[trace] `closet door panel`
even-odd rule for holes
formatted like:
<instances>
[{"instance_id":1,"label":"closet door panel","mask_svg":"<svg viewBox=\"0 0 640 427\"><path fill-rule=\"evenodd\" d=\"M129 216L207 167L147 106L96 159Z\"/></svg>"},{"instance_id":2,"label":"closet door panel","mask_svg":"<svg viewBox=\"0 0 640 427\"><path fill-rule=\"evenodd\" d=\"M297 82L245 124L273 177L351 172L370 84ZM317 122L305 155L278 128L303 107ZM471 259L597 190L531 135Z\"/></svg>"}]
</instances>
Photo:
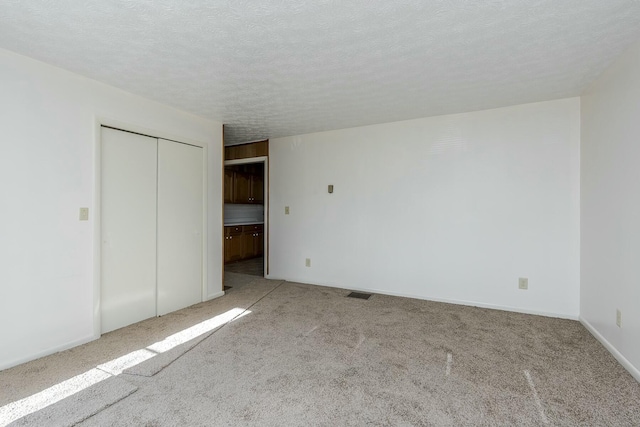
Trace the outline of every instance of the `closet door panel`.
<instances>
[{"instance_id":1,"label":"closet door panel","mask_svg":"<svg viewBox=\"0 0 640 427\"><path fill-rule=\"evenodd\" d=\"M101 133L101 233L102 237L101 260L101 331L106 332L152 317L156 315L156 195L157 163L157 139L103 127Z\"/></svg>"},{"instance_id":2,"label":"closet door panel","mask_svg":"<svg viewBox=\"0 0 640 427\"><path fill-rule=\"evenodd\" d=\"M159 139L158 144L158 206L157 217L158 221L157 244L157 307L158 315L162 315L202 301L203 207L203 148Z\"/></svg>"}]
</instances>

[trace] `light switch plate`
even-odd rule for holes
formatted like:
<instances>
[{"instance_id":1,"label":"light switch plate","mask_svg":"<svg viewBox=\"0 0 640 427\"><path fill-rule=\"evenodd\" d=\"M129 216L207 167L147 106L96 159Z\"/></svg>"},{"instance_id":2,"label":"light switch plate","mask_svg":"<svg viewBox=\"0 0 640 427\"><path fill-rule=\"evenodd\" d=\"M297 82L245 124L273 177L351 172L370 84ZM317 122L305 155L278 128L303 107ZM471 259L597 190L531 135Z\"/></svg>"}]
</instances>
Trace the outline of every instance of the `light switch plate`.
<instances>
[{"instance_id":1,"label":"light switch plate","mask_svg":"<svg viewBox=\"0 0 640 427\"><path fill-rule=\"evenodd\" d=\"M328 185L328 193L331 193L329 194L333 193L334 189L334 186L332 185Z\"/></svg>"},{"instance_id":2,"label":"light switch plate","mask_svg":"<svg viewBox=\"0 0 640 427\"><path fill-rule=\"evenodd\" d=\"M89 208L85 207L81 207L79 210L79 220L82 221L87 221L89 218Z\"/></svg>"}]
</instances>

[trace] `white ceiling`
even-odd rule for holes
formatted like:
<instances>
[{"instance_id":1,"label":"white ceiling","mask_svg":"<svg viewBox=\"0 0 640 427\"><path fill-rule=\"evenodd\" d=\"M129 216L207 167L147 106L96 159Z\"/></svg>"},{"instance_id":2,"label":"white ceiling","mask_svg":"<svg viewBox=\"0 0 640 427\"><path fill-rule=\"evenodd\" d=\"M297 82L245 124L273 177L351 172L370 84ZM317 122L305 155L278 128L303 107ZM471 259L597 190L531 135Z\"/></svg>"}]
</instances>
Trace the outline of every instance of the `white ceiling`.
<instances>
[{"instance_id":1,"label":"white ceiling","mask_svg":"<svg viewBox=\"0 0 640 427\"><path fill-rule=\"evenodd\" d=\"M84 0L1 0L0 5L0 47L47 62L140 95L227 124L226 143L240 142L531 102L579 95L624 48L640 38L640 0L395 0L209 0Z\"/></svg>"}]
</instances>

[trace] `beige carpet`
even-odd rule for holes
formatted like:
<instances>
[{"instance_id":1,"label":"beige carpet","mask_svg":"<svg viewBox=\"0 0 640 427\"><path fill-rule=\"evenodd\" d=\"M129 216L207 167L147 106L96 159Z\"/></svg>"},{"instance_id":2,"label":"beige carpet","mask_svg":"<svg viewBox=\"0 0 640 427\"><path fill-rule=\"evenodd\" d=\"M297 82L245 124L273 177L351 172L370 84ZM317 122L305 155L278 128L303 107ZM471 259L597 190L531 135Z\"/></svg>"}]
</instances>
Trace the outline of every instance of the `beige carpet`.
<instances>
[{"instance_id":1,"label":"beige carpet","mask_svg":"<svg viewBox=\"0 0 640 427\"><path fill-rule=\"evenodd\" d=\"M640 386L578 322L380 295L364 301L345 297L349 291L300 284L275 282L229 273L226 284L233 286L225 297L187 309L198 312L198 322L236 307L249 310L228 324L191 340L162 364L154 357L131 368L151 376L122 374L109 378L128 382L130 387L114 391L109 396L79 393L17 421L21 425L52 425L115 426L302 425L581 425L640 426ZM46 385L47 381L35 388L26 382L31 378L60 376L60 354L1 372L2 389L7 383L15 397L3 398L7 403ZM116 343L107 333L83 358L83 347L62 353L65 359L78 356L77 363L92 367L88 361L102 346ZM124 329L139 329L145 323L154 337L147 345L165 337L174 322L168 322L161 333L151 329L153 321L167 322L168 315ZM30 372L26 366L39 366L41 374L28 374L21 382L17 375ZM127 332L113 331L125 342ZM180 324L180 311L173 320ZM125 344L126 351L136 350Z\"/></svg>"}]
</instances>

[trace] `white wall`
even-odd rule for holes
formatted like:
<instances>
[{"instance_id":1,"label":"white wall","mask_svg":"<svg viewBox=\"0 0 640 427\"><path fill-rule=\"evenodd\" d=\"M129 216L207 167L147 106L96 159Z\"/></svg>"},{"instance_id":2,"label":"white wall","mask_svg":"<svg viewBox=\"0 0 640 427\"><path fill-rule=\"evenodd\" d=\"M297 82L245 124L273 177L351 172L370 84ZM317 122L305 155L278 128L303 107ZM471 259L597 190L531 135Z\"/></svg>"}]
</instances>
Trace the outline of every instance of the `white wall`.
<instances>
[{"instance_id":1,"label":"white wall","mask_svg":"<svg viewBox=\"0 0 640 427\"><path fill-rule=\"evenodd\" d=\"M619 58L594 84L582 97L581 132L582 136L581 207L582 228L581 273L581 319L640 382L640 258L640 42ZM616 327L616 309L622 310L622 328Z\"/></svg>"},{"instance_id":2,"label":"white wall","mask_svg":"<svg viewBox=\"0 0 640 427\"><path fill-rule=\"evenodd\" d=\"M579 176L580 100L573 98L477 112L436 117L276 139L270 140L270 277L294 281L501 308L577 319L579 308ZM529 291L518 290L518 277L529 277ZM334 195L327 192L327 184L335 185ZM305 267L305 258L311 258L311 268ZM290 215L284 215L284 206L290 206Z\"/></svg>"},{"instance_id":3,"label":"white wall","mask_svg":"<svg viewBox=\"0 0 640 427\"><path fill-rule=\"evenodd\" d=\"M0 49L0 201L0 369L89 340L94 338L94 277L97 267L94 257L95 206L99 197L95 190L95 154L97 135L96 118L103 118L158 132L178 140L193 140L208 144L209 175L208 202L208 289L210 296L221 290L221 194L222 188L221 125L156 103L42 63ZM92 208L89 222L78 222L78 209L82 206Z\"/></svg>"}]
</instances>

